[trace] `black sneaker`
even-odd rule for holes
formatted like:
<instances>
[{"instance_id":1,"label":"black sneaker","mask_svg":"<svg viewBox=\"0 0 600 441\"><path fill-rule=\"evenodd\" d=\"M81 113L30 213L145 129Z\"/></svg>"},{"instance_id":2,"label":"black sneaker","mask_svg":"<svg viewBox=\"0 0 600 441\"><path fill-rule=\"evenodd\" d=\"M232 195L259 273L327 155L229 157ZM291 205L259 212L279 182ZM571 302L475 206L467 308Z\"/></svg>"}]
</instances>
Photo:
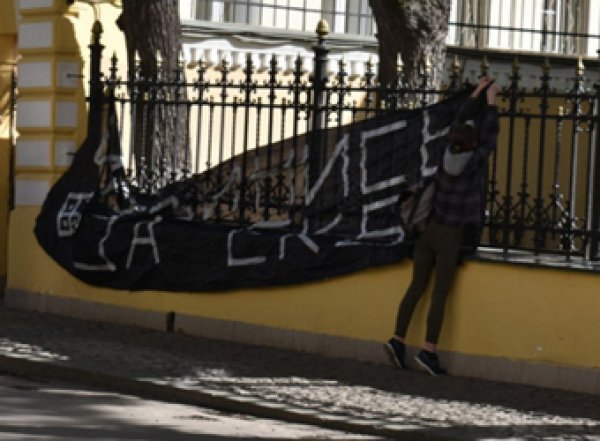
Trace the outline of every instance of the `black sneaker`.
<instances>
[{"instance_id":1,"label":"black sneaker","mask_svg":"<svg viewBox=\"0 0 600 441\"><path fill-rule=\"evenodd\" d=\"M415 360L426 370L433 376L442 375L446 374L446 370L440 367L438 358L436 353L427 351L426 350L422 350L415 356Z\"/></svg>"},{"instance_id":2,"label":"black sneaker","mask_svg":"<svg viewBox=\"0 0 600 441\"><path fill-rule=\"evenodd\" d=\"M405 354L405 345L401 342L393 338L388 341L389 342L384 343L384 347L392 363L405 370L405 360L404 362Z\"/></svg>"}]
</instances>

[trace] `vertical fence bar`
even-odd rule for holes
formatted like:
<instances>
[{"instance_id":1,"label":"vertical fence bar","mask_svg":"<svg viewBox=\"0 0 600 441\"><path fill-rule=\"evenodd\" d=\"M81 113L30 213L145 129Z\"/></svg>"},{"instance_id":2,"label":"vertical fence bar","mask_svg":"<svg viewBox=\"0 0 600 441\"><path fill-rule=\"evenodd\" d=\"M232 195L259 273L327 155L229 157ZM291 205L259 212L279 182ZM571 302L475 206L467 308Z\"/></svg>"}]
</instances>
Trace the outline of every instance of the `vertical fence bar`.
<instances>
[{"instance_id":1,"label":"vertical fence bar","mask_svg":"<svg viewBox=\"0 0 600 441\"><path fill-rule=\"evenodd\" d=\"M508 251L510 243L512 208L512 173L515 138L517 107L517 103L519 92L519 82L520 78L519 71L519 67L517 59L515 58L512 67L511 84L509 90L509 141L506 166L507 172L503 208L502 243L504 252Z\"/></svg>"},{"instance_id":2,"label":"vertical fence bar","mask_svg":"<svg viewBox=\"0 0 600 441\"><path fill-rule=\"evenodd\" d=\"M285 200L285 181L284 177L285 145L285 125L287 118L288 104L286 98L282 98L282 103L280 129L279 154L277 179L275 189L276 187L276 202L277 214L281 215L283 211L282 205Z\"/></svg>"},{"instance_id":3,"label":"vertical fence bar","mask_svg":"<svg viewBox=\"0 0 600 441\"><path fill-rule=\"evenodd\" d=\"M247 170L250 121L250 115L251 95L256 89L253 80L254 67L251 54L247 54L244 71L245 77L244 81L240 86L244 94L244 123L243 144L242 161L240 185L239 206L239 222L241 225L245 223L245 212L248 201L248 195Z\"/></svg>"},{"instance_id":4,"label":"vertical fence bar","mask_svg":"<svg viewBox=\"0 0 600 441\"><path fill-rule=\"evenodd\" d=\"M528 227L527 216L528 218L529 198L530 194L528 192L528 174L530 139L530 133L531 117L527 114L525 117L525 133L524 138L520 190L518 194L518 203L519 211L515 213L516 219L514 231L514 246L519 247L522 242Z\"/></svg>"},{"instance_id":5,"label":"vertical fence bar","mask_svg":"<svg viewBox=\"0 0 600 441\"><path fill-rule=\"evenodd\" d=\"M195 173L200 173L202 148L201 147L202 123L202 117L204 105L204 94L207 87L207 84L205 80L206 66L204 61L200 58L198 65L197 74L197 78L194 86L197 91L196 101L197 109L196 143L195 160L195 164L194 169Z\"/></svg>"},{"instance_id":6,"label":"vertical fence bar","mask_svg":"<svg viewBox=\"0 0 600 441\"><path fill-rule=\"evenodd\" d=\"M164 132L159 130L160 122L159 115L164 115L164 104L168 96L158 69L157 70L155 81L150 86L150 93L145 95L146 97L144 109L144 118L143 122L144 126L144 136L146 136L147 130L146 126L148 112L152 112L152 126L150 130L150 134L152 142L149 156L146 156L146 162L147 174L150 178L149 185L149 189L152 190L162 183L165 175L165 149L161 147L161 139L164 137L158 134ZM146 141L144 138L143 148L146 152Z\"/></svg>"},{"instance_id":7,"label":"vertical fence bar","mask_svg":"<svg viewBox=\"0 0 600 441\"><path fill-rule=\"evenodd\" d=\"M161 149L161 140L163 131L159 129L160 123L165 118L159 118L159 115L164 115L164 103L167 98L168 94L161 82L161 78L156 74L155 81L149 85L150 92L145 92L144 108L143 133L145 138L146 137L149 132L152 147L146 157L146 174L149 178L149 191L153 191L158 186L162 185L164 174L165 176L165 163L164 159L165 149ZM150 131L147 129L149 111L151 113L152 119ZM147 141L144 139L142 146L144 152L148 151L146 147Z\"/></svg>"},{"instance_id":8,"label":"vertical fence bar","mask_svg":"<svg viewBox=\"0 0 600 441\"><path fill-rule=\"evenodd\" d=\"M567 232L563 237L563 241L567 254L568 259L574 250L574 239L572 230L576 228L577 212L577 185L579 158L579 146L581 127L580 128L581 108L581 95L584 91L584 66L581 58L579 58L576 70L575 82L572 92L572 103L570 116L572 121L571 136L571 148L570 163L568 211L567 224Z\"/></svg>"},{"instance_id":9,"label":"vertical fence bar","mask_svg":"<svg viewBox=\"0 0 600 441\"><path fill-rule=\"evenodd\" d=\"M170 95L168 88L168 76L164 69L159 54L157 53L157 79L155 86L157 93L151 96L152 100L150 109L152 109L154 118L153 119L152 135L154 140L154 147L151 152L151 156L149 164L151 174L154 175L154 170L156 159L158 159L158 182L164 185L167 168L167 154L165 138L164 134L168 133L167 108ZM164 130L158 130L161 120L163 123ZM155 158L158 152L160 158Z\"/></svg>"},{"instance_id":10,"label":"vertical fence bar","mask_svg":"<svg viewBox=\"0 0 600 441\"><path fill-rule=\"evenodd\" d=\"M185 90L185 116L186 124L184 138L183 142L184 152L183 162L181 172L182 170L182 178L187 179L191 173L190 166L191 145L191 141L190 122L192 121L191 116L192 103L188 96L190 92L186 81L184 84Z\"/></svg>"},{"instance_id":11,"label":"vertical fence bar","mask_svg":"<svg viewBox=\"0 0 600 441\"><path fill-rule=\"evenodd\" d=\"M136 175L138 186L142 191L149 190L146 178L146 174L148 170L146 162L146 148L140 148L140 155L139 164L136 159ZM145 146L147 133L147 124L148 92L144 91L141 96L142 113L142 129L141 133L142 141L142 146ZM137 121L131 125L135 125ZM152 144L154 146L154 140Z\"/></svg>"},{"instance_id":12,"label":"vertical fence bar","mask_svg":"<svg viewBox=\"0 0 600 441\"><path fill-rule=\"evenodd\" d=\"M171 154L171 163L170 182L175 182L177 178L180 165L179 154L179 128L178 117L180 113L182 101L181 102L182 93L183 71L179 62L174 73L174 84L173 99L174 101L172 105L174 108L172 112L173 118L173 144Z\"/></svg>"},{"instance_id":13,"label":"vertical fence bar","mask_svg":"<svg viewBox=\"0 0 600 441\"><path fill-rule=\"evenodd\" d=\"M373 68L374 68L374 64L371 58L369 58L366 64L366 71L364 77L364 90L365 94L364 105L364 119L368 118L372 108L373 104L376 99L376 94L377 86L374 81L375 75Z\"/></svg>"},{"instance_id":14,"label":"vertical fence bar","mask_svg":"<svg viewBox=\"0 0 600 441\"><path fill-rule=\"evenodd\" d=\"M129 105L129 154L127 172L127 176L133 180L134 172L138 175L140 171L137 167L135 153L136 134L135 127L137 119L137 113L139 101L139 96L138 71L139 67L137 61L137 56L134 56L135 60L131 63L132 69L127 72L127 90Z\"/></svg>"},{"instance_id":15,"label":"vertical fence bar","mask_svg":"<svg viewBox=\"0 0 600 441\"><path fill-rule=\"evenodd\" d=\"M429 88L429 84L432 71L432 68L429 55L425 55L424 58L420 64L420 75L421 79L420 86L421 98L420 103L422 108L426 107L430 100L428 92Z\"/></svg>"},{"instance_id":16,"label":"vertical fence bar","mask_svg":"<svg viewBox=\"0 0 600 441\"><path fill-rule=\"evenodd\" d=\"M324 40L329 31L327 23L321 20L317 29L318 39L318 44L313 47L315 57L313 77L312 116L311 136L312 140L312 147L309 153L309 159L311 166L314 164L315 168L311 173L311 177L316 170L317 175L322 165L322 133L319 132L326 126L326 110L324 107L326 100L327 62L328 64L327 55L329 50L326 46Z\"/></svg>"},{"instance_id":17,"label":"vertical fence bar","mask_svg":"<svg viewBox=\"0 0 600 441\"><path fill-rule=\"evenodd\" d=\"M301 93L303 86L302 82L303 70L303 63L301 57L298 55L295 61L292 87L293 95L293 116L292 149L291 158L292 164L290 184L290 193L289 204L290 202L289 218L293 221L295 221L296 209L296 200L298 161L298 135L300 114L302 110L301 103Z\"/></svg>"},{"instance_id":18,"label":"vertical fence bar","mask_svg":"<svg viewBox=\"0 0 600 441\"><path fill-rule=\"evenodd\" d=\"M586 229L589 231L590 237L586 248L586 252L585 256L587 260L598 260L599 237L598 233L600 230L600 137L600 82L594 85L596 93L594 98L592 114L592 122L593 126L591 134L591 139L592 151L590 155L590 161L592 165L592 175L588 183L588 192L591 202L588 208Z\"/></svg>"},{"instance_id":19,"label":"vertical fence bar","mask_svg":"<svg viewBox=\"0 0 600 441\"><path fill-rule=\"evenodd\" d=\"M500 194L499 190L498 173L498 150L496 149L492 154L491 163L488 168L491 168L491 177L488 182L487 192L488 214L487 225L488 223L488 240L490 245L498 244L498 238L500 223L499 219L498 198Z\"/></svg>"},{"instance_id":20,"label":"vertical fence bar","mask_svg":"<svg viewBox=\"0 0 600 441\"><path fill-rule=\"evenodd\" d=\"M406 86L405 77L405 67L400 53L398 52L396 62L396 81L394 85L395 90L393 92L395 93L389 93L387 97L390 103L392 109L400 109L406 106L406 95L405 90Z\"/></svg>"},{"instance_id":21,"label":"vertical fence bar","mask_svg":"<svg viewBox=\"0 0 600 441\"><path fill-rule=\"evenodd\" d=\"M208 111L209 115L208 119L207 140L207 155L206 164L207 181L210 187L212 176L214 172L212 169L212 154L213 134L214 118L215 108L215 104L213 96L209 96L208 101Z\"/></svg>"},{"instance_id":22,"label":"vertical fence bar","mask_svg":"<svg viewBox=\"0 0 600 441\"><path fill-rule=\"evenodd\" d=\"M261 143L262 115L263 105L261 97L258 97L256 105L256 132L253 169L252 178L254 191L252 195L253 196L252 209L253 213L258 213L260 208L261 193L260 178L260 157L261 153L259 147Z\"/></svg>"},{"instance_id":23,"label":"vertical fence bar","mask_svg":"<svg viewBox=\"0 0 600 441\"><path fill-rule=\"evenodd\" d=\"M547 57L542 67L543 73L540 79L542 83L539 92L541 96L540 109L539 153L539 163L537 173L537 192L534 204L535 208L534 237L534 252L536 255L544 248L546 240L546 236L543 223L543 196L542 192L544 172L546 133L546 124L548 116L548 111L549 107L548 100L550 78L550 66Z\"/></svg>"},{"instance_id":24,"label":"vertical fence bar","mask_svg":"<svg viewBox=\"0 0 600 441\"><path fill-rule=\"evenodd\" d=\"M491 164L488 165L488 177L490 168L492 169L491 178L488 182L487 194L488 210L488 240L490 244L497 244L501 223L499 217L501 217L498 199L500 194L498 176L498 166L499 162L498 155L498 149L495 149L492 155ZM488 58L484 56L480 65L480 76L486 76L489 68Z\"/></svg>"},{"instance_id":25,"label":"vertical fence bar","mask_svg":"<svg viewBox=\"0 0 600 441\"><path fill-rule=\"evenodd\" d=\"M592 202L593 192L589 193L590 184L594 171L594 161L593 157L594 141L593 133L594 127L593 115L594 109L594 100L592 95L591 97L586 88L586 96L585 100L587 109L583 116L584 118L587 135L585 149L587 156L585 176L584 193L585 197L582 217L583 221L579 226L583 230L582 237L583 242L580 251L583 256L587 256L588 247L593 235L591 231L587 229L589 222L590 207Z\"/></svg>"},{"instance_id":26,"label":"vertical fence bar","mask_svg":"<svg viewBox=\"0 0 600 441\"><path fill-rule=\"evenodd\" d=\"M350 86L347 82L348 74L346 70L346 62L342 57L338 64L338 71L336 75L337 83L332 90L332 94L335 94L335 101L334 105L330 107L331 112L335 115L337 126L335 130L335 141L336 145L343 135L344 118L345 98L346 94ZM340 194L339 189L339 180L335 179L334 190L335 194ZM330 141L327 139L326 150L330 151Z\"/></svg>"},{"instance_id":27,"label":"vertical fence bar","mask_svg":"<svg viewBox=\"0 0 600 441\"><path fill-rule=\"evenodd\" d=\"M99 116L97 112L101 112L103 97L103 90L101 66L102 54L104 47L101 43L101 34L104 32L100 21L96 20L92 27L92 42L89 46L90 52L90 66L89 70L90 80L90 89L89 96L90 106L90 111L88 115L88 130L91 126L91 123Z\"/></svg>"},{"instance_id":28,"label":"vertical fence bar","mask_svg":"<svg viewBox=\"0 0 600 441\"><path fill-rule=\"evenodd\" d=\"M338 84L337 87L337 120L336 141L342 138L342 134L343 122L345 97L348 92L349 85L345 83L348 75L346 68L346 62L342 59L339 63L339 69L337 75Z\"/></svg>"},{"instance_id":29,"label":"vertical fence bar","mask_svg":"<svg viewBox=\"0 0 600 441\"><path fill-rule=\"evenodd\" d=\"M330 129L334 113L333 109L334 107L332 101L335 93L332 85L326 83L323 89L325 98L322 110L324 124L322 128L322 135L320 138L321 145L320 150L320 170L322 170L327 162L328 148L330 144ZM329 60L326 65L326 71L325 75L328 82L329 76Z\"/></svg>"},{"instance_id":30,"label":"vertical fence bar","mask_svg":"<svg viewBox=\"0 0 600 441\"><path fill-rule=\"evenodd\" d=\"M215 192L220 195L223 184L223 167L225 143L225 128L226 124L229 120L226 115L228 106L227 106L229 75L229 62L224 57L221 63L221 79L220 84L221 88L220 95L220 115L221 119L220 124L220 129L218 143L219 147L218 152L217 177ZM217 220L221 220L221 201L216 200L215 214Z\"/></svg>"},{"instance_id":31,"label":"vertical fence bar","mask_svg":"<svg viewBox=\"0 0 600 441\"><path fill-rule=\"evenodd\" d=\"M559 106L558 110L558 114L556 118L555 141L555 146L553 170L553 183L551 197L551 214L552 234L552 238L555 239L557 235L557 231L561 226L562 212L564 207L562 205L562 197L560 191L560 179L559 174L560 168L562 128L564 121L564 110L563 106Z\"/></svg>"},{"instance_id":32,"label":"vertical fence bar","mask_svg":"<svg viewBox=\"0 0 600 441\"><path fill-rule=\"evenodd\" d=\"M271 171L272 165L273 144L274 122L275 101L277 97L276 91L277 83L277 75L278 69L276 56L274 54L270 61L268 87L269 91L268 100L269 111L268 120L268 137L267 150L266 167L264 183L264 205L263 216L265 220L269 220L270 214L272 183Z\"/></svg>"},{"instance_id":33,"label":"vertical fence bar","mask_svg":"<svg viewBox=\"0 0 600 441\"><path fill-rule=\"evenodd\" d=\"M452 62L450 69L450 73L449 77L450 81L448 88L448 93L456 92L460 89L461 85L461 79L460 75L461 71L461 64L459 58L455 55Z\"/></svg>"},{"instance_id":34,"label":"vertical fence bar","mask_svg":"<svg viewBox=\"0 0 600 441\"><path fill-rule=\"evenodd\" d=\"M235 184L236 162L236 146L237 136L236 138L238 123L238 114L240 103L239 97L234 97L232 104L232 116L230 124L231 138L231 143L229 163L229 179L231 180L230 195L230 212L237 208L235 197Z\"/></svg>"},{"instance_id":35,"label":"vertical fence bar","mask_svg":"<svg viewBox=\"0 0 600 441\"><path fill-rule=\"evenodd\" d=\"M575 216L576 210L577 182L577 168L579 157L579 134L581 129L579 125L579 119L581 111L581 100L579 95L582 91L583 83L583 66L580 58L577 66L574 86L572 92L573 93L571 111L570 115L572 120L571 137L570 173L569 188L569 210L572 220Z\"/></svg>"},{"instance_id":36,"label":"vertical fence bar","mask_svg":"<svg viewBox=\"0 0 600 441\"><path fill-rule=\"evenodd\" d=\"M308 187L311 188L318 178L322 168L326 161L327 148L323 144L323 130L326 125L327 110L324 107L327 92L326 88L327 76L327 55L329 51L325 44L325 38L329 31L329 27L326 21L321 20L317 26L318 44L312 47L315 57L312 85L312 125L310 128L310 142L308 156Z\"/></svg>"}]
</instances>

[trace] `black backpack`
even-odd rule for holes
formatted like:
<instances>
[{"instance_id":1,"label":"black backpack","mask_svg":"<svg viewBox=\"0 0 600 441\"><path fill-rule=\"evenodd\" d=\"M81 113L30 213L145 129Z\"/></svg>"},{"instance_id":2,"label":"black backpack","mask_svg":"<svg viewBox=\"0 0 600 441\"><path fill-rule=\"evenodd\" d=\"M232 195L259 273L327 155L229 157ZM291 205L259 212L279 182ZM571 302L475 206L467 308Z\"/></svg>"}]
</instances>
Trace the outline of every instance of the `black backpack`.
<instances>
[{"instance_id":1,"label":"black backpack","mask_svg":"<svg viewBox=\"0 0 600 441\"><path fill-rule=\"evenodd\" d=\"M424 231L432 209L435 190L435 182L433 178L416 183L407 188L399 200L397 205L400 218L401 224L408 238L414 238Z\"/></svg>"}]
</instances>

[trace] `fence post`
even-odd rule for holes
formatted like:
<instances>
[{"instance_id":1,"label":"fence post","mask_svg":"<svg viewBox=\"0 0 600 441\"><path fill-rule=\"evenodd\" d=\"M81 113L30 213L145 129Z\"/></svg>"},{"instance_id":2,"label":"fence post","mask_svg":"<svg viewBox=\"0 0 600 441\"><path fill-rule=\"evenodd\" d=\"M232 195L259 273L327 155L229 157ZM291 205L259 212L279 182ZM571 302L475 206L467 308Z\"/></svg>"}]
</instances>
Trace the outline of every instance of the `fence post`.
<instances>
[{"instance_id":1,"label":"fence post","mask_svg":"<svg viewBox=\"0 0 600 441\"><path fill-rule=\"evenodd\" d=\"M89 109L90 122L93 113L97 109L101 109L101 104L103 96L103 91L101 67L102 52L104 48L100 41L103 30L102 26L99 20L96 20L93 25L92 30L92 41L89 46L90 52L90 68L89 72L90 80Z\"/></svg>"},{"instance_id":2,"label":"fence post","mask_svg":"<svg viewBox=\"0 0 600 441\"><path fill-rule=\"evenodd\" d=\"M312 108L311 129L308 156L308 187L312 188L318 178L327 158L327 146L323 144L323 130L326 126L327 109L324 108L326 100L327 62L327 57L329 50L325 44L325 38L329 31L329 26L326 20L321 19L318 24L316 31L318 38L318 44L312 47L315 55L312 83Z\"/></svg>"},{"instance_id":3,"label":"fence post","mask_svg":"<svg viewBox=\"0 0 600 441\"><path fill-rule=\"evenodd\" d=\"M449 94L454 93L459 91L461 87L461 71L462 67L459 59L457 55L454 55L452 63L450 67L450 76L449 74L450 81L447 92Z\"/></svg>"}]
</instances>

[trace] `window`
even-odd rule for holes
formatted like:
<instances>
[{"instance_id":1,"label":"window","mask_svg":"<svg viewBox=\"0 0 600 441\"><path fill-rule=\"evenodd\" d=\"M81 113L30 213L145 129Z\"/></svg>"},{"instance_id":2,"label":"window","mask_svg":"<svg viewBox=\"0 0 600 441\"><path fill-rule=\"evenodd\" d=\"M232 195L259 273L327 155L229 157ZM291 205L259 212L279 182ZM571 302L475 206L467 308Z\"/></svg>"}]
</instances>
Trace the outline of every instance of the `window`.
<instances>
[{"instance_id":1,"label":"window","mask_svg":"<svg viewBox=\"0 0 600 441\"><path fill-rule=\"evenodd\" d=\"M368 4L368 0L348 0L347 7L347 19L346 32L351 34L370 35L372 34L372 24L373 22L369 5Z\"/></svg>"},{"instance_id":2,"label":"window","mask_svg":"<svg viewBox=\"0 0 600 441\"><path fill-rule=\"evenodd\" d=\"M595 55L599 47L600 0L453 0L452 6L450 31L446 43L469 47L483 47L569 54Z\"/></svg>"},{"instance_id":3,"label":"window","mask_svg":"<svg viewBox=\"0 0 600 441\"><path fill-rule=\"evenodd\" d=\"M330 25L331 31L335 33L344 33L371 36L374 32L374 22L367 0L194 0L190 14L194 19L199 20L243 24L311 32L315 30L320 19L325 18Z\"/></svg>"},{"instance_id":4,"label":"window","mask_svg":"<svg viewBox=\"0 0 600 441\"><path fill-rule=\"evenodd\" d=\"M505 49L594 56L600 48L600 0L451 0L451 15L447 43L464 47ZM183 17L206 21L245 24L255 26L313 32L321 18L327 19L332 33L365 36L372 36L376 31L368 0L179 0Z\"/></svg>"},{"instance_id":5,"label":"window","mask_svg":"<svg viewBox=\"0 0 600 441\"><path fill-rule=\"evenodd\" d=\"M192 14L193 17L200 20L212 20L212 5L210 0L193 0L194 2Z\"/></svg>"}]
</instances>

